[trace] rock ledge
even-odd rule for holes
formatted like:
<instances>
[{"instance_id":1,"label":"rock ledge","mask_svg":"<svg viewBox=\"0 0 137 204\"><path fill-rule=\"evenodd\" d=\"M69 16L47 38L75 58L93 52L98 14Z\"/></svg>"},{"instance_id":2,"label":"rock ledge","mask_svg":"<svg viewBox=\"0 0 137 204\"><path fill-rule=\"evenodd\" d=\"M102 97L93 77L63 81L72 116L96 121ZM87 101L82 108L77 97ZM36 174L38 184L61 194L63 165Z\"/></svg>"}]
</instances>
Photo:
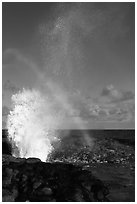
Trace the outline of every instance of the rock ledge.
<instances>
[{"instance_id":1,"label":"rock ledge","mask_svg":"<svg viewBox=\"0 0 137 204\"><path fill-rule=\"evenodd\" d=\"M15 158L11 156L7 155L3 155L2 176L3 181L2 183L3 193L2 191L3 202L14 202L19 201L23 202L27 201L34 202L79 202L89 202L104 201L108 201L106 196L109 194L108 188L104 184L102 181L93 176L91 172L87 170L83 170L81 167L70 164L60 162L48 163L42 162L36 158L23 159L19 158Z\"/></svg>"}]
</instances>

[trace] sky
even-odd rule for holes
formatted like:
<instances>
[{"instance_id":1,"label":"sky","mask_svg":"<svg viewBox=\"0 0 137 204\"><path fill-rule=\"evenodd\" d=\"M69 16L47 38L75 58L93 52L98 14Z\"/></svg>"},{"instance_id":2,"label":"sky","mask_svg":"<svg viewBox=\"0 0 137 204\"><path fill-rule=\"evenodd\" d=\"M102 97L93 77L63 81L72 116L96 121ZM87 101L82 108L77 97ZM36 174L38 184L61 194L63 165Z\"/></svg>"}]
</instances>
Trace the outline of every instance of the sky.
<instances>
[{"instance_id":1,"label":"sky","mask_svg":"<svg viewBox=\"0 0 137 204\"><path fill-rule=\"evenodd\" d=\"M3 117L3 129L6 125L6 121L7 115L11 109L11 96L23 88L30 89L37 89L48 95L51 90L56 96L59 92L61 99L67 98L67 103L75 110L71 115L69 122L67 117L65 122L69 123L72 118L80 118L86 128L111 128L117 129L134 128L134 120L135 100L134 101L135 90L135 6L133 2L113 3L98 2L80 3L52 3L45 2L41 3L15 2L2 2L2 58L2 87Z\"/></svg>"}]
</instances>

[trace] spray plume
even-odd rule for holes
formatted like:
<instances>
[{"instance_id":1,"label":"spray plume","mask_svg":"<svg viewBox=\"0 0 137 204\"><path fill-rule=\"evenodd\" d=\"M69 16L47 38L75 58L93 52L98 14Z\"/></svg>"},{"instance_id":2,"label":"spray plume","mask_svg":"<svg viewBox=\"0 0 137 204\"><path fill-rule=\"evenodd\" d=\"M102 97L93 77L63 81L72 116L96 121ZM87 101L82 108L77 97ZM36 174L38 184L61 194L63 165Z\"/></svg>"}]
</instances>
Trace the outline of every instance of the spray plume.
<instances>
[{"instance_id":1,"label":"spray plume","mask_svg":"<svg viewBox=\"0 0 137 204\"><path fill-rule=\"evenodd\" d=\"M53 149L52 143L58 140L57 129L61 123L61 117L51 106L49 99L43 96L39 91L33 90L27 90L23 89L23 91L16 94L12 96L13 109L8 116L7 125L10 140L13 146L13 155L17 157L24 157L26 158L31 157L35 157L39 158L43 161L46 161L48 155Z\"/></svg>"},{"instance_id":2,"label":"spray plume","mask_svg":"<svg viewBox=\"0 0 137 204\"><path fill-rule=\"evenodd\" d=\"M58 140L59 140L58 129L63 129L63 123L68 117L76 125L75 127L79 129L86 129L83 119L79 115L75 118L75 113L81 112L76 108L71 99L72 91L76 90L75 85L75 75L80 72L80 70L83 66L83 57L81 41L83 34L89 32L88 27L87 18L83 18L83 13L79 7L72 8L72 6L67 12L61 8L62 13L54 19L54 23L49 22L47 25L43 24L39 25L43 62L44 62L43 67L37 67L32 61L18 55L18 59L21 60L35 72L38 78L39 84L38 90L28 90L24 89L16 94L12 95L13 108L8 116L7 125L9 136L13 146L13 155L17 157L38 157L43 161L47 161L48 154L52 152L53 148L53 143ZM92 143L92 139L88 135L87 131L83 131L83 136L88 146ZM80 37L75 36L75 31L80 31ZM81 24L79 24L79 19L81 19Z\"/></svg>"}]
</instances>

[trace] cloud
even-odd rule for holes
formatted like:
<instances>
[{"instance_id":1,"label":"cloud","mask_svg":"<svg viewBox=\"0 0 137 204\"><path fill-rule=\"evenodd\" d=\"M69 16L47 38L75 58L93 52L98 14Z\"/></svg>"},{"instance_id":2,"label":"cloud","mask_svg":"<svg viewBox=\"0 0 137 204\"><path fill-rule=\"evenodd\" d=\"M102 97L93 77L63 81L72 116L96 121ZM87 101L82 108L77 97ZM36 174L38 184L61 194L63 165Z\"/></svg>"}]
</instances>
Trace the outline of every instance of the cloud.
<instances>
[{"instance_id":1,"label":"cloud","mask_svg":"<svg viewBox=\"0 0 137 204\"><path fill-rule=\"evenodd\" d=\"M130 91L120 91L116 89L115 88L113 85L110 85L104 88L103 89L101 93L101 97L106 97L110 103L114 102L118 102L130 100L134 99L134 94Z\"/></svg>"},{"instance_id":2,"label":"cloud","mask_svg":"<svg viewBox=\"0 0 137 204\"><path fill-rule=\"evenodd\" d=\"M100 95L96 98L91 98L89 97L85 99L80 92L77 91L76 93L72 95L71 100L72 101L75 108L76 112L73 112L72 117L81 117L82 120L88 123L89 121L92 122L103 122L108 123L117 122L121 123L126 122L134 122L135 116L135 109L134 94L130 91L122 91L115 89L114 85L109 85L102 90Z\"/></svg>"},{"instance_id":3,"label":"cloud","mask_svg":"<svg viewBox=\"0 0 137 204\"><path fill-rule=\"evenodd\" d=\"M115 107L110 107L108 106L107 108L102 106L99 106L98 110L96 109L92 109L94 110L90 111L92 117L93 115L95 116L95 120L98 121L104 121L108 122L121 121L121 122L126 121L134 121L134 106L133 104L132 108L128 106L124 106L122 103L121 106L115 105L113 106Z\"/></svg>"},{"instance_id":4,"label":"cloud","mask_svg":"<svg viewBox=\"0 0 137 204\"><path fill-rule=\"evenodd\" d=\"M101 121L110 122L122 122L126 121L130 122L135 120L135 107L134 94L130 91L120 91L116 89L115 89L113 85L110 85L102 89L101 95L94 99L95 100L92 99L88 101L89 112L91 120Z\"/></svg>"}]
</instances>

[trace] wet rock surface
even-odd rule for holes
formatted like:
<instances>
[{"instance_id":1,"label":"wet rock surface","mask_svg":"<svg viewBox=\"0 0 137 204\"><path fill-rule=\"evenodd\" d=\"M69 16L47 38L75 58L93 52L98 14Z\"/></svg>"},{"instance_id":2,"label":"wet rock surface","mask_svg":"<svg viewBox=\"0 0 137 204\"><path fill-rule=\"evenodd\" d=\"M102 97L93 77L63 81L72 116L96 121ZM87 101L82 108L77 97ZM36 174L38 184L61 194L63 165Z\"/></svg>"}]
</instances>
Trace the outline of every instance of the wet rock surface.
<instances>
[{"instance_id":1,"label":"wet rock surface","mask_svg":"<svg viewBox=\"0 0 137 204\"><path fill-rule=\"evenodd\" d=\"M94 140L94 146L90 147L79 145L77 147L77 142L81 139L77 136L79 135L76 130L72 135L72 140L69 147L69 142L71 138L64 142L68 147L62 146L62 148L52 154L50 158L51 161L59 161L66 162L78 165L87 170L92 171L93 175L94 175L102 181L108 185L109 189L109 194L107 197L110 202L135 202L135 132L132 130L110 130L104 131L100 130L94 131L90 131L91 137L93 134Z\"/></svg>"},{"instance_id":2,"label":"wet rock surface","mask_svg":"<svg viewBox=\"0 0 137 204\"><path fill-rule=\"evenodd\" d=\"M83 202L90 201L88 202L97 201L108 201L107 197L109 193L108 187L99 179L94 176L91 171L82 168L82 167L71 164L63 163L59 162L49 163L42 162L36 158L23 159L19 158L15 158L9 155L3 155L2 176L3 180L2 185L3 190L2 193L4 202L12 202L19 201L26 202L24 201L37 202L44 202L48 201L53 202L57 202L61 201L68 202Z\"/></svg>"},{"instance_id":3,"label":"wet rock surface","mask_svg":"<svg viewBox=\"0 0 137 204\"><path fill-rule=\"evenodd\" d=\"M68 148L64 147L63 146L60 150L56 151L51 155L50 160L53 161L55 160L58 161L66 162L83 164L83 163L87 164L92 163L90 164L97 163L103 163L114 164L131 165L133 169L135 165L135 151L133 146L125 144L122 144L117 141L110 138L96 138L94 141L94 146L91 148L87 146L82 146L78 148L74 145L72 145Z\"/></svg>"}]
</instances>

